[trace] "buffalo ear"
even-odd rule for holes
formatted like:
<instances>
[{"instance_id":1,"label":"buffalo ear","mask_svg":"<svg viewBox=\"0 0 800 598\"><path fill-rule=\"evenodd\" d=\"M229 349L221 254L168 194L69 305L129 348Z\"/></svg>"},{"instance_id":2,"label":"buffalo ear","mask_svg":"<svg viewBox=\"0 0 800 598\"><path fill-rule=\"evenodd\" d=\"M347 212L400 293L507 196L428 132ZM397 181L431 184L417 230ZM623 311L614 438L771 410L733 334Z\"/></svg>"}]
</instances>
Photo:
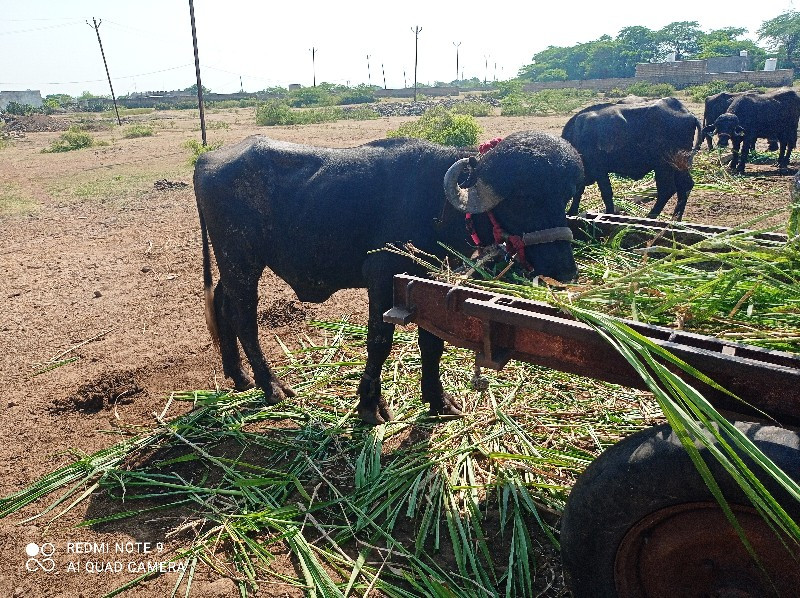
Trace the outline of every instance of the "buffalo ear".
<instances>
[{"instance_id":1,"label":"buffalo ear","mask_svg":"<svg viewBox=\"0 0 800 598\"><path fill-rule=\"evenodd\" d=\"M712 124L703 128L702 131L703 135L707 136L713 134L716 128L714 124Z\"/></svg>"},{"instance_id":2,"label":"buffalo ear","mask_svg":"<svg viewBox=\"0 0 800 598\"><path fill-rule=\"evenodd\" d=\"M742 126L737 126L734 130L734 135L738 137L742 137L745 135L745 131Z\"/></svg>"}]
</instances>

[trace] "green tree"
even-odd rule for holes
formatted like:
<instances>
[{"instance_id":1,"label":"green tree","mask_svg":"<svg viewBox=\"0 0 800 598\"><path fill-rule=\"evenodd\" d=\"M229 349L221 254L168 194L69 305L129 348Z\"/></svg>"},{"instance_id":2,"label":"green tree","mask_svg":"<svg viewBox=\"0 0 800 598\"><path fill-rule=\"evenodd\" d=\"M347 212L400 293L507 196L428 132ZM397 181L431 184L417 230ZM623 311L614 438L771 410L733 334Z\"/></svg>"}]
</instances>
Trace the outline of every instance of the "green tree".
<instances>
[{"instance_id":1,"label":"green tree","mask_svg":"<svg viewBox=\"0 0 800 598\"><path fill-rule=\"evenodd\" d=\"M604 36L591 44L584 65L586 79L599 79L625 76L625 64L619 50L619 43L613 40L608 36Z\"/></svg>"},{"instance_id":2,"label":"green tree","mask_svg":"<svg viewBox=\"0 0 800 598\"><path fill-rule=\"evenodd\" d=\"M198 87L196 83L184 89L181 91L188 92L189 92L196 96L198 88ZM204 94L211 93L211 90L205 86L204 87L203 85L202 90Z\"/></svg>"},{"instance_id":3,"label":"green tree","mask_svg":"<svg viewBox=\"0 0 800 598\"><path fill-rule=\"evenodd\" d=\"M675 52L677 59L685 59L693 57L699 52L700 48L699 40L703 34L697 21L682 21L670 23L656 33L656 37L658 41L659 58L664 59L669 53Z\"/></svg>"},{"instance_id":4,"label":"green tree","mask_svg":"<svg viewBox=\"0 0 800 598\"><path fill-rule=\"evenodd\" d=\"M621 63L620 72L620 77L634 77L636 64L649 62L656 56L658 49L657 37L655 32L646 27L640 26L632 26L621 29L615 39L619 54L619 59Z\"/></svg>"},{"instance_id":5,"label":"green tree","mask_svg":"<svg viewBox=\"0 0 800 598\"><path fill-rule=\"evenodd\" d=\"M717 30L713 30L701 36L699 40L700 46L700 51L696 57L701 58L707 58L719 56L734 56L739 54L742 50L746 50L751 60L751 69L756 70L762 70L766 56L766 51L749 39L737 39L745 34L747 30L743 28L728 27Z\"/></svg>"},{"instance_id":6,"label":"green tree","mask_svg":"<svg viewBox=\"0 0 800 598\"><path fill-rule=\"evenodd\" d=\"M778 53L782 67L795 68L800 62L800 12L790 10L772 19L763 22L757 33L760 40L767 40L770 49Z\"/></svg>"}]
</instances>

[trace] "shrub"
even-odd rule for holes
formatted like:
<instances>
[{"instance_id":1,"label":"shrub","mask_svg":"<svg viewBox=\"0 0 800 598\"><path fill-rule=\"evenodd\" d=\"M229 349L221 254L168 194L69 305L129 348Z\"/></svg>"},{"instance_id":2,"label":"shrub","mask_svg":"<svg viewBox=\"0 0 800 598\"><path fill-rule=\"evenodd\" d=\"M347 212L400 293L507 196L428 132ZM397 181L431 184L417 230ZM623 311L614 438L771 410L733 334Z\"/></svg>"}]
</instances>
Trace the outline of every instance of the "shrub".
<instances>
[{"instance_id":1,"label":"shrub","mask_svg":"<svg viewBox=\"0 0 800 598\"><path fill-rule=\"evenodd\" d=\"M123 138L134 138L150 136L154 136L154 131L152 127L145 125L130 125L123 133Z\"/></svg>"},{"instance_id":2,"label":"shrub","mask_svg":"<svg viewBox=\"0 0 800 598\"><path fill-rule=\"evenodd\" d=\"M294 124L291 108L285 102L278 100L273 100L260 105L256 109L255 116L257 125L267 126L284 125Z\"/></svg>"},{"instance_id":3,"label":"shrub","mask_svg":"<svg viewBox=\"0 0 800 598\"><path fill-rule=\"evenodd\" d=\"M452 111L457 114L467 114L476 117L482 117L492 115L492 106L486 102L480 101L472 101L468 102L459 102L453 106Z\"/></svg>"},{"instance_id":4,"label":"shrub","mask_svg":"<svg viewBox=\"0 0 800 598\"><path fill-rule=\"evenodd\" d=\"M627 90L623 90L619 88L614 88L605 93L606 98L621 98L627 96L628 94Z\"/></svg>"},{"instance_id":5,"label":"shrub","mask_svg":"<svg viewBox=\"0 0 800 598\"><path fill-rule=\"evenodd\" d=\"M742 81L737 83L732 86L731 91L736 92L741 92L758 89L765 92L765 88L760 88L756 86L752 83L746 81Z\"/></svg>"},{"instance_id":6,"label":"shrub","mask_svg":"<svg viewBox=\"0 0 800 598\"><path fill-rule=\"evenodd\" d=\"M60 135L59 139L53 142L49 149L44 149L42 153L54 153L71 151L91 147L96 145L94 138L86 131L82 130L75 126L73 126Z\"/></svg>"},{"instance_id":7,"label":"shrub","mask_svg":"<svg viewBox=\"0 0 800 598\"><path fill-rule=\"evenodd\" d=\"M458 114L439 105L428 110L417 120L403 123L398 129L387 131L387 137L409 137L425 139L439 144L462 147L476 145L482 129L473 116L466 114Z\"/></svg>"},{"instance_id":8,"label":"shrub","mask_svg":"<svg viewBox=\"0 0 800 598\"><path fill-rule=\"evenodd\" d=\"M720 80L714 80L710 82L702 85L690 87L685 90L692 100L698 103L703 103L708 96L728 90L728 86L727 82Z\"/></svg>"},{"instance_id":9,"label":"shrub","mask_svg":"<svg viewBox=\"0 0 800 598\"><path fill-rule=\"evenodd\" d=\"M11 101L6 105L5 112L12 115L22 116L26 116L39 111L31 105L27 104L22 104L17 102Z\"/></svg>"},{"instance_id":10,"label":"shrub","mask_svg":"<svg viewBox=\"0 0 800 598\"><path fill-rule=\"evenodd\" d=\"M344 90L338 97L338 103L344 105L366 103L370 103L375 101L374 88L364 84L362 84L356 87Z\"/></svg>"},{"instance_id":11,"label":"shrub","mask_svg":"<svg viewBox=\"0 0 800 598\"><path fill-rule=\"evenodd\" d=\"M643 97L658 98L670 96L674 95L676 90L672 85L665 83L660 83L638 82L631 85L627 88L627 94L635 95Z\"/></svg>"},{"instance_id":12,"label":"shrub","mask_svg":"<svg viewBox=\"0 0 800 598\"><path fill-rule=\"evenodd\" d=\"M505 116L540 116L558 114L567 114L584 105L597 95L593 90L581 90L573 88L568 89L552 89L531 93L520 93L509 95L501 100L501 114Z\"/></svg>"},{"instance_id":13,"label":"shrub","mask_svg":"<svg viewBox=\"0 0 800 598\"><path fill-rule=\"evenodd\" d=\"M197 160L201 154L220 148L222 146L222 142L217 141L203 146L202 143L194 139L189 139L183 145L193 153L192 154L189 159L189 164L193 166L195 165Z\"/></svg>"}]
</instances>

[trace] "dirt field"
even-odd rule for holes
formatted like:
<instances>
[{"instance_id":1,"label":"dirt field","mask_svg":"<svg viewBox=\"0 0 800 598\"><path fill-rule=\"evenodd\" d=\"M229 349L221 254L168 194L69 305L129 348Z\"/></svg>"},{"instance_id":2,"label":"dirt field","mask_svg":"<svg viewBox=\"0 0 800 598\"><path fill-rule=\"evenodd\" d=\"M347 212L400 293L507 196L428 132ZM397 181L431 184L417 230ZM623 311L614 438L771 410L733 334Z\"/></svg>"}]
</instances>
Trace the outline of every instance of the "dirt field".
<instances>
[{"instance_id":1,"label":"dirt field","mask_svg":"<svg viewBox=\"0 0 800 598\"><path fill-rule=\"evenodd\" d=\"M131 120L153 123L156 136L124 140L119 129L96 126L95 137L109 145L60 154L42 153L59 135L58 130L30 132L0 152L0 294L3 307L0 319L0 387L3 393L0 405L0 495L8 495L72 459L71 450L90 453L118 441L107 431L118 425L153 424L153 411L160 411L171 390L226 386L219 359L212 346L203 318L200 239L185 140L200 138L195 110L133 116ZM17 598L47 596L98 596L132 578L130 574L47 573L27 570L26 544L50 541L61 549L69 542L139 541L140 530L111 534L73 527L86 515L83 504L55 522L22 520L39 512L34 508L0 521L0 595ZM254 133L319 146L346 147L380 138L407 118L290 127L256 128L251 109L208 112L209 140L228 144ZM366 294L361 290L342 291L322 305L300 304L287 286L267 272L260 287L259 320L274 323L272 330L262 325L261 336L268 355L280 353L273 332L291 344L299 333L306 333L305 318L335 319L348 314L356 321L366 321ZM733 226L788 201L789 177L777 177L773 167L747 167L754 194L739 197L696 189L690 197L684 220ZM479 118L486 140L527 128L559 134L567 117L539 118ZM193 589L192 596L237 596L232 582L205 571ZM133 596L167 596L176 578L167 573L125 594ZM78 358L58 368L41 373L48 363ZM297 595L278 587L261 595Z\"/></svg>"}]
</instances>

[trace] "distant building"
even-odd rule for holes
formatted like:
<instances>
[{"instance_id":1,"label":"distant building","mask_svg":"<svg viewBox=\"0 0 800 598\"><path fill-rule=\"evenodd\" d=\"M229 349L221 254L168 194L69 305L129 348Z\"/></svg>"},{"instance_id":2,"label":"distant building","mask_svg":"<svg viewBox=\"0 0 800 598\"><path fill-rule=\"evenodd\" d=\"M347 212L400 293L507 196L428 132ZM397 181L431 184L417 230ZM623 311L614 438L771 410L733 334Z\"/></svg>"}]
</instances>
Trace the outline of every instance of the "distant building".
<instances>
[{"instance_id":1,"label":"distant building","mask_svg":"<svg viewBox=\"0 0 800 598\"><path fill-rule=\"evenodd\" d=\"M8 104L12 102L15 102L22 105L29 105L38 108L42 107L43 103L40 91L38 90L27 90L23 91L0 91L0 110L5 110Z\"/></svg>"}]
</instances>

